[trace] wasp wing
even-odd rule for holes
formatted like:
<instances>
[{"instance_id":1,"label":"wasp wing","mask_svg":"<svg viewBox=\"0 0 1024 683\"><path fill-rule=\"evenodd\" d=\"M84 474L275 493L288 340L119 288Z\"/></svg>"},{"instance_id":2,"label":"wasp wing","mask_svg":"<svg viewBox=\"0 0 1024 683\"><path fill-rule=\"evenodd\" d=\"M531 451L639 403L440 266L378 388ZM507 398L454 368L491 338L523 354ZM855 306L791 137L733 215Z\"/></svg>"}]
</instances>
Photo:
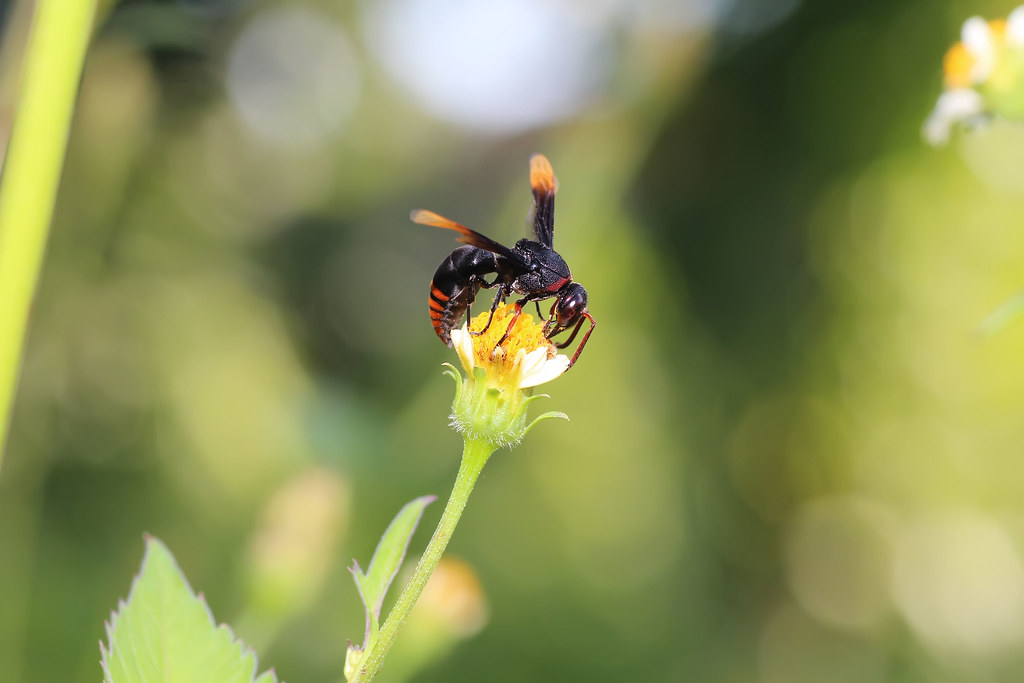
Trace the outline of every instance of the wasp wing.
<instances>
[{"instance_id":1,"label":"wasp wing","mask_svg":"<svg viewBox=\"0 0 1024 683\"><path fill-rule=\"evenodd\" d=\"M429 210L419 209L410 212L410 219L415 223L453 230L461 234L457 241L464 244L468 244L504 257L513 263L524 268L528 265L524 259L509 248L480 233Z\"/></svg>"},{"instance_id":2,"label":"wasp wing","mask_svg":"<svg viewBox=\"0 0 1024 683\"><path fill-rule=\"evenodd\" d=\"M558 184L551 165L547 158L541 154L534 154L530 160L530 182L534 200L531 210L531 217L537 241L548 247L553 247L554 217L554 202Z\"/></svg>"}]
</instances>

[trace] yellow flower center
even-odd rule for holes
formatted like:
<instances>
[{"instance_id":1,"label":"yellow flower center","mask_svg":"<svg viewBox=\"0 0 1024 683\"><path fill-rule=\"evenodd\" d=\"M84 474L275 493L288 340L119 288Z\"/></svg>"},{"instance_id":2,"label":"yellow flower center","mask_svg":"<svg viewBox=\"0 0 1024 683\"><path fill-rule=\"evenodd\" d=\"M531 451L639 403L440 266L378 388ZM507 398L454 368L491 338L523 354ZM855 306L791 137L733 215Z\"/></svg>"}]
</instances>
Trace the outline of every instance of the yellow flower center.
<instances>
[{"instance_id":1,"label":"yellow flower center","mask_svg":"<svg viewBox=\"0 0 1024 683\"><path fill-rule=\"evenodd\" d=\"M545 337L542 324L534 321L533 316L527 313L521 313L513 328L509 331L507 339L498 347L498 342L505 333L515 312L515 306L507 303L496 310L490 324L483 333L472 337L475 361L479 366L500 371L510 369L520 349L528 353L539 348L547 348L548 358L554 358L557 352L552 343ZM470 332L480 332L486 325L491 314L487 311L475 316L468 326ZM496 348L500 349L501 353L496 353Z\"/></svg>"},{"instance_id":2,"label":"yellow flower center","mask_svg":"<svg viewBox=\"0 0 1024 683\"><path fill-rule=\"evenodd\" d=\"M990 30L994 38L997 43L1005 42L1007 26L1007 23L1006 19L995 19L988 22Z\"/></svg>"},{"instance_id":3,"label":"yellow flower center","mask_svg":"<svg viewBox=\"0 0 1024 683\"><path fill-rule=\"evenodd\" d=\"M971 85L970 73L976 61L961 42L957 42L946 53L943 60L944 80L947 87L951 89L965 88Z\"/></svg>"}]
</instances>

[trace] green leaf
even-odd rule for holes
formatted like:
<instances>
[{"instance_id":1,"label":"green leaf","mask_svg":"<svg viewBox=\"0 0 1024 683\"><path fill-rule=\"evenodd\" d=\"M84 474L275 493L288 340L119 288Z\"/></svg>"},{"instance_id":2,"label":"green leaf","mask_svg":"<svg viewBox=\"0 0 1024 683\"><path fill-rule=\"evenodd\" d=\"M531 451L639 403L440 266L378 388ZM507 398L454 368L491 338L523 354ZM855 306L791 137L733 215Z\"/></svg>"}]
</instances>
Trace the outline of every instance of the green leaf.
<instances>
[{"instance_id":1,"label":"green leaf","mask_svg":"<svg viewBox=\"0 0 1024 683\"><path fill-rule=\"evenodd\" d=\"M380 606L374 609L370 606L374 603L369 596L372 594L368 585L368 580L365 574L363 574L357 562L354 561L352 571L360 598L363 603L366 614L366 632L364 636L364 646L376 640L379 630L379 616Z\"/></svg>"},{"instance_id":2,"label":"green leaf","mask_svg":"<svg viewBox=\"0 0 1024 683\"><path fill-rule=\"evenodd\" d=\"M109 644L100 644L105 683L140 683L158 681L165 683L253 683L257 666L255 654L235 638L227 626L217 626L205 601L195 595L168 549L157 539L147 536L145 554L140 571L134 581L127 601L122 601L107 626ZM271 670L254 679L260 683L276 683L276 677Z\"/></svg>"},{"instance_id":3,"label":"green leaf","mask_svg":"<svg viewBox=\"0 0 1024 683\"><path fill-rule=\"evenodd\" d=\"M375 637L378 629L380 613L386 593L399 569L404 558L409 543L427 505L436 500L436 496L423 496L412 501L404 506L392 521L384 533L365 572L362 571L357 562L350 568L366 610L367 623L364 647L368 646Z\"/></svg>"}]
</instances>

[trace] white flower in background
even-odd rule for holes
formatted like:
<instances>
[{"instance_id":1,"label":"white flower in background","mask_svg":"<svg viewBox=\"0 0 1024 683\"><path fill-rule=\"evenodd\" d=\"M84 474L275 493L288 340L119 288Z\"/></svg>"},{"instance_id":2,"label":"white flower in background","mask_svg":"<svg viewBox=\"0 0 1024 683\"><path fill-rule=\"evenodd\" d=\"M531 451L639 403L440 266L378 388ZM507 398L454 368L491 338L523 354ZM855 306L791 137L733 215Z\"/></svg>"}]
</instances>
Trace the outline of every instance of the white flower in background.
<instances>
[{"instance_id":1,"label":"white flower in background","mask_svg":"<svg viewBox=\"0 0 1024 683\"><path fill-rule=\"evenodd\" d=\"M955 72L946 71L947 82L952 75L958 82L964 75L970 84L975 85L983 83L991 73L995 63L997 35L1003 33L1004 27L995 23L991 24L980 17L975 16L968 19L962 27L960 49L954 46L947 55L953 54L958 61ZM960 72L966 66L966 74Z\"/></svg>"},{"instance_id":2,"label":"white flower in background","mask_svg":"<svg viewBox=\"0 0 1024 683\"><path fill-rule=\"evenodd\" d=\"M952 128L958 124L974 125L995 116L1011 120L1024 120L1024 6L1015 9L1006 20L999 19L987 21L979 17L972 17L965 22L961 31L961 39L948 50L943 60L943 72L945 89L923 127L923 134L930 143L940 145L947 142Z\"/></svg>"},{"instance_id":3,"label":"white flower in background","mask_svg":"<svg viewBox=\"0 0 1024 683\"><path fill-rule=\"evenodd\" d=\"M984 112L984 102L980 93L968 88L953 90L949 90L941 94L932 112L924 124L923 133L928 142L934 145L943 145L948 142L951 129L956 124L962 122L968 122L974 119L981 122Z\"/></svg>"},{"instance_id":4,"label":"white flower in background","mask_svg":"<svg viewBox=\"0 0 1024 683\"><path fill-rule=\"evenodd\" d=\"M1019 46L1024 45L1024 5L1012 11L1008 17L1006 29L1006 38L1008 42Z\"/></svg>"}]
</instances>

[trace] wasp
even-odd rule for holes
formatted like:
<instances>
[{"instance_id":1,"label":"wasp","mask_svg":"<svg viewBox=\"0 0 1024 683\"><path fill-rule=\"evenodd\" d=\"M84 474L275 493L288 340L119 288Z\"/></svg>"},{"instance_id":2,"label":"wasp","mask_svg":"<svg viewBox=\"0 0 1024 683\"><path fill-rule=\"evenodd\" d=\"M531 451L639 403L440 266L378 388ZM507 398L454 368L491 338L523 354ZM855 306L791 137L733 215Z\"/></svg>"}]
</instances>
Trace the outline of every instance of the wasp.
<instances>
[{"instance_id":1,"label":"wasp","mask_svg":"<svg viewBox=\"0 0 1024 683\"><path fill-rule=\"evenodd\" d=\"M498 345L505 341L518 319L524 306L532 302L536 305L539 319L545 319L538 302L555 298L543 327L545 336L550 339L571 329L570 337L554 345L560 349L569 347L586 321L591 323L567 366L574 365L597 324L589 312L587 292L583 286L573 281L570 270L564 259L553 249L554 219L554 202L558 184L550 163L543 154L534 154L530 161L530 181L533 197L530 214L535 240L519 239L511 249L480 233L430 211L420 209L412 212L410 217L415 223L453 230L460 234L457 240L465 245L453 250L438 266L430 285L429 306L432 325L438 337L451 348L451 331L469 311L479 290L497 288L484 329L472 334L481 334L489 328L498 307L512 294L523 295L514 305L515 310Z\"/></svg>"}]
</instances>

